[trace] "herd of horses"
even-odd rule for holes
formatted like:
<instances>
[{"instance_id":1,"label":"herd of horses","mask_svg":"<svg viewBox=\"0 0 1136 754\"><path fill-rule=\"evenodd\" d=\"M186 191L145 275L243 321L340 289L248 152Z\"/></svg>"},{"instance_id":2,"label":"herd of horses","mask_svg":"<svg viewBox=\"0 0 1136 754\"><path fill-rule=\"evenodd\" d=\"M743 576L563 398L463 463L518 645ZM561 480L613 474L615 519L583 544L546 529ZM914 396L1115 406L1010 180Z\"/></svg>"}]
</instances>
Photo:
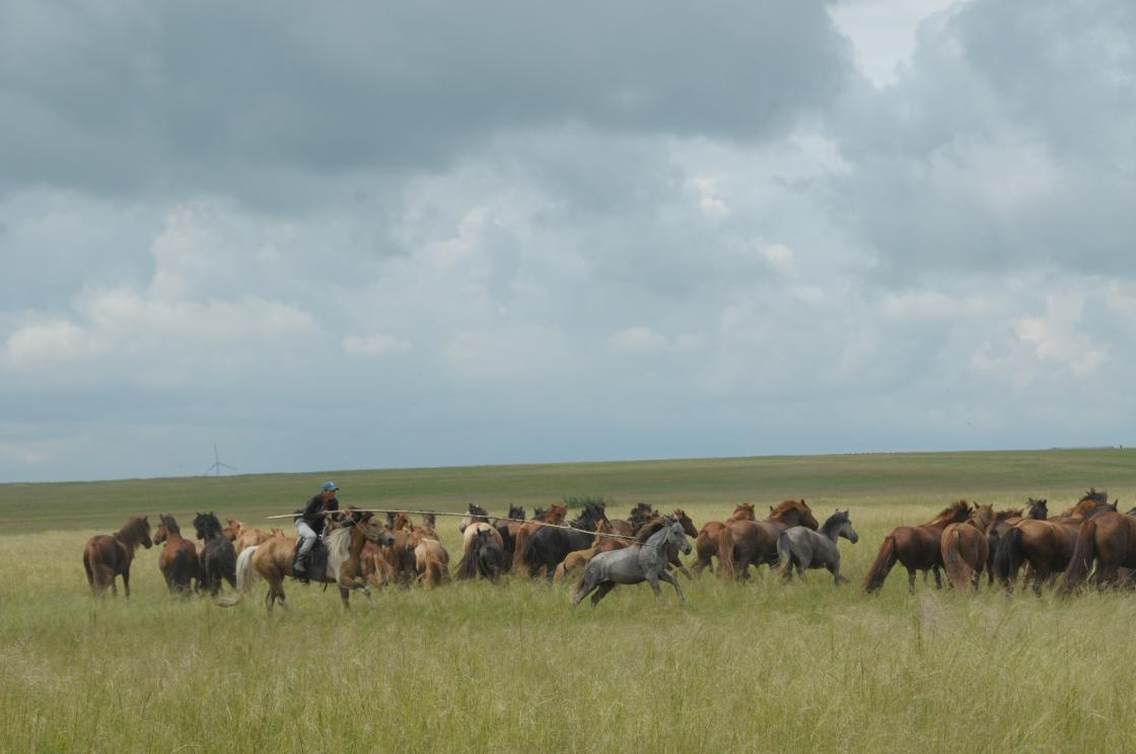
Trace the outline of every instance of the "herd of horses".
<instances>
[{"instance_id":1,"label":"herd of horses","mask_svg":"<svg viewBox=\"0 0 1136 754\"><path fill-rule=\"evenodd\" d=\"M392 585L434 588L456 578L497 581L508 572L559 583L574 575L573 606L590 595L593 606L617 585L646 582L658 596L660 582L671 583L679 600L684 596L673 571L692 579L707 570L726 580L748 580L751 567L770 566L788 581L813 569L827 569L836 585L848 581L841 573L838 540L859 541L848 511L835 510L822 524L804 500L785 500L758 521L753 504L740 504L725 521L710 521L698 529L681 508L665 515L644 502L634 506L626 519L608 518L604 503L588 503L569 521L567 505L554 504L526 519L524 509L511 507L507 518L497 518L473 503L459 525L463 549L455 567L437 535L435 515L426 513L417 524L405 513L388 513L385 521L351 508L332 514L307 580L337 587L346 608L353 590L370 597L370 588ZM1122 515L1105 493L1092 489L1064 513L1050 518L1045 500L1030 499L1024 508L996 511L989 505L955 502L924 524L899 526L886 535L864 581L864 592L876 593L897 563L907 569L909 590L914 591L917 573L933 574L936 586L942 588L942 571L954 589L978 589L984 572L989 584L1011 591L1022 577L1037 593L1060 577L1059 592L1070 593L1090 582L1104 586L1131 582L1136 574L1136 508ZM233 518L222 524L214 513L198 513L193 520L195 540L184 538L174 517L163 513L152 537L148 517L133 517L116 533L91 537L84 549L84 566L93 594L115 593L118 576L128 597L130 568L137 547L163 546L158 566L171 593L208 593L220 606L237 605L259 580L267 583L266 607L287 606L284 583L291 577L296 541L279 529L254 529ZM679 556L693 552L696 558L688 571ZM218 595L227 581L231 594Z\"/></svg>"}]
</instances>

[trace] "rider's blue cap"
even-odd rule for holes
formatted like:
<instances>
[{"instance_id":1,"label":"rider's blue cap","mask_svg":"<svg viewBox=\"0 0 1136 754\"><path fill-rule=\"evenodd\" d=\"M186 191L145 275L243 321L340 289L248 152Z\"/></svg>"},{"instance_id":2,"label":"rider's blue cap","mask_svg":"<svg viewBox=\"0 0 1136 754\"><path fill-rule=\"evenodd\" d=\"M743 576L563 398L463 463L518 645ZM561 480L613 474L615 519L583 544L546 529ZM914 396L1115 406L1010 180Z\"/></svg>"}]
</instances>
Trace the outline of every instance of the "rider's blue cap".
<instances>
[{"instance_id":1,"label":"rider's blue cap","mask_svg":"<svg viewBox=\"0 0 1136 754\"><path fill-rule=\"evenodd\" d=\"M325 481L321 486L321 491L338 491L339 489L335 483L331 481Z\"/></svg>"}]
</instances>

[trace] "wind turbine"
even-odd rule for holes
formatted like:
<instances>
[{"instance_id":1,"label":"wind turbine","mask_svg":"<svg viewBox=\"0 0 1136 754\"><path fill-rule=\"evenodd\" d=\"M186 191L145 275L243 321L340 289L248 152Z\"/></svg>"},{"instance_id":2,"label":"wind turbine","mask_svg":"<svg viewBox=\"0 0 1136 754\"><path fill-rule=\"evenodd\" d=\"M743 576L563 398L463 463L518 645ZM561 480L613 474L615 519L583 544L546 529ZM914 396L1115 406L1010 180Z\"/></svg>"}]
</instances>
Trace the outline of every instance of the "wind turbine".
<instances>
[{"instance_id":1,"label":"wind turbine","mask_svg":"<svg viewBox=\"0 0 1136 754\"><path fill-rule=\"evenodd\" d=\"M221 461L216 443L214 443L214 454L215 460L213 464L207 468L203 475L208 476L211 472L218 476L222 474L222 469L226 469L232 471L237 471L236 467L232 466Z\"/></svg>"}]
</instances>

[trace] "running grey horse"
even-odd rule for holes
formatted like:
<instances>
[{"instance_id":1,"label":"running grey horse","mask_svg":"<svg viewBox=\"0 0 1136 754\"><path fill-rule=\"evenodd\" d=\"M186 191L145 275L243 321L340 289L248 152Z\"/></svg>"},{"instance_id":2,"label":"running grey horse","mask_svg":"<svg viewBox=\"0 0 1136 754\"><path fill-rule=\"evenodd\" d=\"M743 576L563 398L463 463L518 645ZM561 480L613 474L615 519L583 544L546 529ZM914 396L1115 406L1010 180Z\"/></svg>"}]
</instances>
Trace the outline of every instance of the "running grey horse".
<instances>
[{"instance_id":1,"label":"running grey horse","mask_svg":"<svg viewBox=\"0 0 1136 754\"><path fill-rule=\"evenodd\" d=\"M594 590L591 600L594 606L618 584L634 584L648 581L657 598L661 593L658 581L666 581L673 586L680 601L685 601L681 588L673 576L666 570L670 552L675 549L689 555L692 548L686 536L681 522L669 516L664 519L664 525L650 535L642 545L597 554L587 563L572 600L573 607L577 605Z\"/></svg>"},{"instance_id":2,"label":"running grey horse","mask_svg":"<svg viewBox=\"0 0 1136 754\"><path fill-rule=\"evenodd\" d=\"M837 511L821 525L819 532L800 526L790 528L781 533L778 539L777 548L783 575L786 580L791 579L794 567L800 577L804 578L806 569L827 568L833 575L836 585L847 580L840 573L840 553L836 543L838 538L842 536L854 544L858 541L858 536L851 524L848 511Z\"/></svg>"}]
</instances>

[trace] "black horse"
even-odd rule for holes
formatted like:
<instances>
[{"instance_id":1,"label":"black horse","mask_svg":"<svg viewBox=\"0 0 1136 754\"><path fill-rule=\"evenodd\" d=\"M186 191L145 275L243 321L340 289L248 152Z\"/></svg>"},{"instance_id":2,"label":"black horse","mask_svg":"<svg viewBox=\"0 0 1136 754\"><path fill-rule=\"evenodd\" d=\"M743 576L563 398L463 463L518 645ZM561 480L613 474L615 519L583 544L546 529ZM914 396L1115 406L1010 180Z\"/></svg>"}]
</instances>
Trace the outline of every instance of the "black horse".
<instances>
[{"instance_id":1,"label":"black horse","mask_svg":"<svg viewBox=\"0 0 1136 754\"><path fill-rule=\"evenodd\" d=\"M208 513L197 513L193 521L197 538L204 542L200 565L202 578L200 584L214 597L220 591L222 579L228 582L234 591L236 587L236 553L231 541L222 534L222 525L213 512Z\"/></svg>"},{"instance_id":2,"label":"black horse","mask_svg":"<svg viewBox=\"0 0 1136 754\"><path fill-rule=\"evenodd\" d=\"M600 522L607 522L604 503L588 503L580 517L570 522L571 527L587 531L574 531L550 527L541 527L526 539L523 556L531 578L535 578L543 567L548 582L552 582L556 566L571 552L591 547L595 539L594 532Z\"/></svg>"},{"instance_id":3,"label":"black horse","mask_svg":"<svg viewBox=\"0 0 1136 754\"><path fill-rule=\"evenodd\" d=\"M509 505L508 520L495 520L493 525L501 536L503 549L507 559L505 571L511 567L516 541L514 531L520 524L514 522L525 520L525 512L523 507Z\"/></svg>"},{"instance_id":4,"label":"black horse","mask_svg":"<svg viewBox=\"0 0 1136 754\"><path fill-rule=\"evenodd\" d=\"M477 533L471 545L472 556L476 564L477 572L479 577L495 582L507 569L508 558L500 544L490 536L490 532L484 530Z\"/></svg>"}]
</instances>

